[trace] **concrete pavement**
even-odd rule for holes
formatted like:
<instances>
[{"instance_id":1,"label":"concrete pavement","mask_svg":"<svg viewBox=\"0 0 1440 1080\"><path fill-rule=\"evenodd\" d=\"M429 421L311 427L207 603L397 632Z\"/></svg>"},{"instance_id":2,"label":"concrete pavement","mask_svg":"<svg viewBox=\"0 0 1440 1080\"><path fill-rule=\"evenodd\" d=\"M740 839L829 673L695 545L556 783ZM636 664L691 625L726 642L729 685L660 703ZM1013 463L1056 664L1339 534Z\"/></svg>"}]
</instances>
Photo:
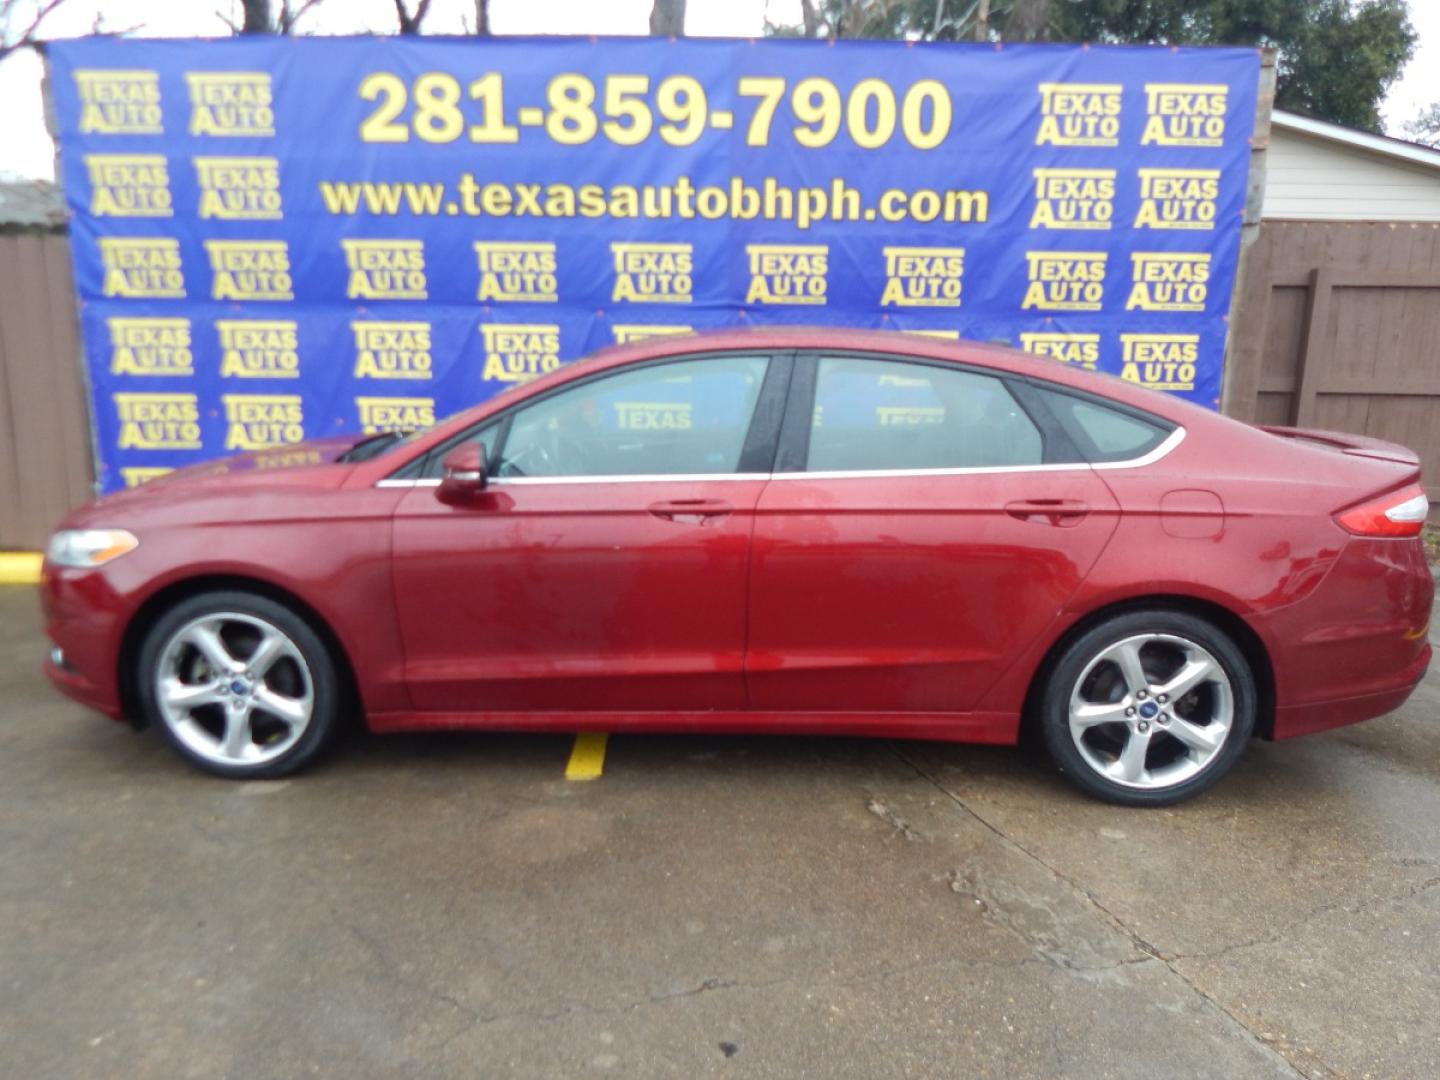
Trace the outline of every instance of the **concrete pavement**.
<instances>
[{"instance_id":1,"label":"concrete pavement","mask_svg":"<svg viewBox=\"0 0 1440 1080\"><path fill-rule=\"evenodd\" d=\"M43 645L32 591L7 587L0 599L0 1072L13 1077L567 1076L902 1077L1434 1077L1440 1069L1440 677L1432 676L1402 712L1366 725L1287 744L1255 744L1235 774L1207 797L1171 811L1129 811L1086 800L1021 751L885 741L686 737L612 737L603 778L584 784L562 778L571 740L558 736L355 737L322 767L289 781L232 784L187 769L151 733L138 736L58 697L37 671Z\"/></svg>"}]
</instances>

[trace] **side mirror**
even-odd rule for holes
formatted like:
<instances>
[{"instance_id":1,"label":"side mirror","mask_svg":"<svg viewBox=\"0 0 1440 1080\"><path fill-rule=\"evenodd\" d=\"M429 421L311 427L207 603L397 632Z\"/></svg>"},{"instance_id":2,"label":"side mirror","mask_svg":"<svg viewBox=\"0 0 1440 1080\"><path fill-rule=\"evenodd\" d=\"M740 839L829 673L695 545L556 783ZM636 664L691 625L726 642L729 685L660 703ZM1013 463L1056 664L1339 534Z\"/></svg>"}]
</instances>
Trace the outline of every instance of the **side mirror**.
<instances>
[{"instance_id":1,"label":"side mirror","mask_svg":"<svg viewBox=\"0 0 1440 1080\"><path fill-rule=\"evenodd\" d=\"M453 505L463 505L469 503L483 491L487 484L487 463L484 445L477 441L471 441L456 447L445 456L442 463L443 477L435 495L442 502Z\"/></svg>"}]
</instances>

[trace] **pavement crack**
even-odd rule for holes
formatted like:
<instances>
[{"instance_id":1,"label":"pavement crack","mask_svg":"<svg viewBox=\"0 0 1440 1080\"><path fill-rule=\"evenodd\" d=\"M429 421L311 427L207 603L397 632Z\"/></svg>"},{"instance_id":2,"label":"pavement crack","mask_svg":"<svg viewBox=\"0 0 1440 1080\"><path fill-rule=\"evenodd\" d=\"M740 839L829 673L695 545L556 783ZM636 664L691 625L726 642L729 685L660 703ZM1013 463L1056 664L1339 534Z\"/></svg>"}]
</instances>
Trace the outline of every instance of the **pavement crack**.
<instances>
[{"instance_id":1,"label":"pavement crack","mask_svg":"<svg viewBox=\"0 0 1440 1080\"><path fill-rule=\"evenodd\" d=\"M1029 859L1084 898L1114 930L1128 938L1136 949L1146 955L1134 958L1131 962L1159 961L1174 977L1242 1032L1244 1037L1277 1064L1304 1080L1312 1080L1310 1075L1258 1033L1239 1015L1191 979L1176 966L1176 961L1146 939L1108 908L1095 893L1010 835L975 810L936 776L911 757L898 744L890 743L891 751L920 778L931 785L964 813L997 837L1003 844Z\"/></svg>"},{"instance_id":2,"label":"pavement crack","mask_svg":"<svg viewBox=\"0 0 1440 1080\"><path fill-rule=\"evenodd\" d=\"M793 980L791 975L767 981L749 982L710 976L695 985L672 991L650 994L640 998L608 1006L599 1006L581 1002L570 1002L553 1009L503 1011L476 1015L476 1025L486 1025L517 1020L549 1022L575 1015L610 1016L716 991L736 989L764 989Z\"/></svg>"},{"instance_id":3,"label":"pavement crack","mask_svg":"<svg viewBox=\"0 0 1440 1080\"><path fill-rule=\"evenodd\" d=\"M649 1004L655 1004L694 996L716 990L738 988L759 988L754 986L747 986L739 982L712 977L704 980L697 986L665 994L651 995L642 1002L637 1002L627 1007L625 1011Z\"/></svg>"},{"instance_id":4,"label":"pavement crack","mask_svg":"<svg viewBox=\"0 0 1440 1080\"><path fill-rule=\"evenodd\" d=\"M1041 958L1028 958L1023 960L1006 962L945 959L928 959L909 964L858 972L846 978L838 978L833 974L797 974L757 980L709 977L697 984L672 991L649 994L639 998L610 1005L594 1005L583 1002L571 1002L546 1010L525 1009L474 1014L474 1021L445 1040L446 1045L473 1028L511 1021L549 1022L577 1015L602 1017L618 1015L720 991L763 991L790 984L800 984L812 986L859 987L884 982L925 970L1014 969L1044 963Z\"/></svg>"},{"instance_id":5,"label":"pavement crack","mask_svg":"<svg viewBox=\"0 0 1440 1080\"><path fill-rule=\"evenodd\" d=\"M922 840L922 836L913 826L882 800L873 796L868 800L866 808L869 812L892 826L895 832L911 842Z\"/></svg>"},{"instance_id":6,"label":"pavement crack","mask_svg":"<svg viewBox=\"0 0 1440 1080\"><path fill-rule=\"evenodd\" d=\"M1163 961L1167 958L1159 949L1136 932L1106 906L1096 894L1079 882L1048 862L1037 853L1015 839L976 811L936 777L892 743L892 751L921 778L932 786L966 814L998 838L1007 846L1039 865L1051 875L1085 898L1105 919L1113 928L1127 937L1137 949L1155 959Z\"/></svg>"},{"instance_id":7,"label":"pavement crack","mask_svg":"<svg viewBox=\"0 0 1440 1080\"><path fill-rule=\"evenodd\" d=\"M1301 916L1268 933L1211 949L1188 953L1168 953L1168 959L1176 961L1189 960L1211 960L1239 951L1276 943L1318 919L1338 911L1351 915L1357 915L1388 904L1403 903L1440 886L1440 875L1415 884L1403 892L1356 901L1338 900L1321 905Z\"/></svg>"},{"instance_id":8,"label":"pavement crack","mask_svg":"<svg viewBox=\"0 0 1440 1080\"><path fill-rule=\"evenodd\" d=\"M1046 962L1059 969L1081 973L1099 973L1144 963L1156 962L1158 958L1146 952L1110 962L1087 962L1076 955L1076 950L1066 947L1066 934L1058 918L1046 907L1013 890L984 884L974 868L951 871L934 879L946 882L952 892L973 902L986 920L1009 934ZM1016 917L1012 909L1018 907L1031 909L1031 917ZM1046 925L1036 925L1035 913L1049 916Z\"/></svg>"},{"instance_id":9,"label":"pavement crack","mask_svg":"<svg viewBox=\"0 0 1440 1080\"><path fill-rule=\"evenodd\" d=\"M340 917L338 912L331 911L337 922L361 944L377 961L390 979L399 985L409 987L453 1008L465 1016L470 1021L462 1030L466 1030L483 1019L480 1013L453 995L439 988L409 977L404 974L385 948L374 936L363 930L359 926Z\"/></svg>"}]
</instances>

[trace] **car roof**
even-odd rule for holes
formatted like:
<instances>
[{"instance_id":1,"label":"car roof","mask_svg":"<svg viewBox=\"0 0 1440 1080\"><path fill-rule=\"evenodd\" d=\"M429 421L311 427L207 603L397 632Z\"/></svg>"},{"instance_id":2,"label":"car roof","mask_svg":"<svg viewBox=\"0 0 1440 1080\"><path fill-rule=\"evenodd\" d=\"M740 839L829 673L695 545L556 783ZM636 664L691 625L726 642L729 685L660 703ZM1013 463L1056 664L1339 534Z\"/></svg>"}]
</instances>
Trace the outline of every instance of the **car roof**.
<instances>
[{"instance_id":1,"label":"car roof","mask_svg":"<svg viewBox=\"0 0 1440 1080\"><path fill-rule=\"evenodd\" d=\"M592 371L638 362L697 353L757 349L833 350L847 352L871 352L978 365L1015 375L1047 381L1115 400L1177 423L1190 423L1218 418L1218 414L1173 395L1149 389L1111 375L1089 371L1081 367L1031 354L1003 344L944 338L906 331L808 326L762 326L665 335L601 349L579 363ZM577 365L570 364L543 379L559 381Z\"/></svg>"},{"instance_id":2,"label":"car roof","mask_svg":"<svg viewBox=\"0 0 1440 1080\"><path fill-rule=\"evenodd\" d=\"M652 360L725 352L803 350L871 353L970 364L1018 376L1066 386L1115 401L1189 428L1236 423L1216 413L1166 393L1143 388L1114 376L1086 371L1078 366L1028 354L1008 346L895 331L809 326L762 327L709 330L698 333L665 334L631 343L607 347L560 367L530 382L514 386L439 423L415 442L413 460L471 425L580 376ZM357 482L392 471L396 466L383 455L357 466Z\"/></svg>"}]
</instances>

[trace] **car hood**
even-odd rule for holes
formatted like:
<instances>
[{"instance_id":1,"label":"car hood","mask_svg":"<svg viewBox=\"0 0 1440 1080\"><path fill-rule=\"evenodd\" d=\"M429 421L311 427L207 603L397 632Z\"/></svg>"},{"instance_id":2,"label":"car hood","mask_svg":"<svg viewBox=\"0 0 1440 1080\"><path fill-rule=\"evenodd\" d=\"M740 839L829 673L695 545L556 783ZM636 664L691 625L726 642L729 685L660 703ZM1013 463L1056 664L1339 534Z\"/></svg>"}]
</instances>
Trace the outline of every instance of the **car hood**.
<instances>
[{"instance_id":1,"label":"car hood","mask_svg":"<svg viewBox=\"0 0 1440 1080\"><path fill-rule=\"evenodd\" d=\"M321 438L283 447L254 451L178 469L137 486L112 493L94 500L70 514L61 526L70 528L124 523L141 514L150 517L192 516L208 517L217 502L227 501L231 495L254 493L263 490L278 493L338 488L354 466L339 459L365 437L352 435Z\"/></svg>"},{"instance_id":2,"label":"car hood","mask_svg":"<svg viewBox=\"0 0 1440 1080\"><path fill-rule=\"evenodd\" d=\"M179 469L150 481L146 486L193 482L210 478L250 473L273 473L335 463L347 452L368 436L344 435L315 439L288 446L252 451Z\"/></svg>"}]
</instances>

